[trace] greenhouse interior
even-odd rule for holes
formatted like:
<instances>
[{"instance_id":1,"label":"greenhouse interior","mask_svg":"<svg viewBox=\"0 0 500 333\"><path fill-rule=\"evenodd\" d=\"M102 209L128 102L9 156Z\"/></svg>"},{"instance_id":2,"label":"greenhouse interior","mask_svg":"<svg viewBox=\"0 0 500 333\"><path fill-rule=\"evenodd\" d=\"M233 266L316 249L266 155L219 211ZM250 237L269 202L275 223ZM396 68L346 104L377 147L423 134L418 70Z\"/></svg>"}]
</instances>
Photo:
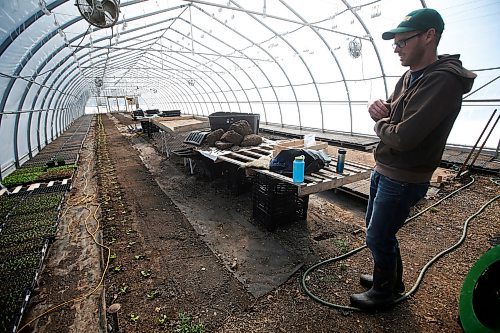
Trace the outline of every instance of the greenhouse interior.
<instances>
[{"instance_id":1,"label":"greenhouse interior","mask_svg":"<svg viewBox=\"0 0 500 333\"><path fill-rule=\"evenodd\" d=\"M310 0L0 0L0 332L431 332L500 332L500 177L500 47L498 41L500 6L499 0Z\"/></svg>"}]
</instances>

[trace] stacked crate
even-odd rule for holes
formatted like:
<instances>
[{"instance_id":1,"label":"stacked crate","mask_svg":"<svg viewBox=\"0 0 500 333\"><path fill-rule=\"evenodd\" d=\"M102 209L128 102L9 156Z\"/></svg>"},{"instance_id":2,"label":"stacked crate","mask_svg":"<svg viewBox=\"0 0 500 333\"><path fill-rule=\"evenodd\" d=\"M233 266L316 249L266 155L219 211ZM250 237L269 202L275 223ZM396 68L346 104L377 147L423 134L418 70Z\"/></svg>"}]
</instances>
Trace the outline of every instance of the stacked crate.
<instances>
[{"instance_id":1,"label":"stacked crate","mask_svg":"<svg viewBox=\"0 0 500 333\"><path fill-rule=\"evenodd\" d=\"M278 180L260 173L257 173L254 180L253 195L253 218L268 229L271 230L298 220L304 220L307 216L309 196L299 197L297 187L291 184L284 182Z\"/></svg>"}]
</instances>

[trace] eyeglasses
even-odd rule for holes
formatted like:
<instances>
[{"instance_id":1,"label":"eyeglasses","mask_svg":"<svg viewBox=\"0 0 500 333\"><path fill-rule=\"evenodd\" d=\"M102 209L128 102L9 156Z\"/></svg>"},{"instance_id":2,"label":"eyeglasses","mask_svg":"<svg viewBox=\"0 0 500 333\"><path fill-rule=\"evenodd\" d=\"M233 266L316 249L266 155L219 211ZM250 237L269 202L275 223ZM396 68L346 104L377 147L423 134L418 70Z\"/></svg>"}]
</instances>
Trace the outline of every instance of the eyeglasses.
<instances>
[{"instance_id":1,"label":"eyeglasses","mask_svg":"<svg viewBox=\"0 0 500 333\"><path fill-rule=\"evenodd\" d=\"M407 45L407 42L413 38L414 38L423 34L427 32L425 31L423 31L419 33L402 40L397 41L392 44L394 50L396 47L403 48Z\"/></svg>"}]
</instances>

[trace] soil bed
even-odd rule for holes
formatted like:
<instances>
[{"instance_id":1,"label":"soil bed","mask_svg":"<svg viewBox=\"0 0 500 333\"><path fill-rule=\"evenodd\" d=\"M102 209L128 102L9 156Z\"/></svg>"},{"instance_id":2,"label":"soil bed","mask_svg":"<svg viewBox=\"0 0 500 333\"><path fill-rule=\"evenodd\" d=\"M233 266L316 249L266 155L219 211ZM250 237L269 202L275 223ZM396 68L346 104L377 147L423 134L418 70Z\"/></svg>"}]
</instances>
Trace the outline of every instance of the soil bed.
<instances>
[{"instance_id":1,"label":"soil bed","mask_svg":"<svg viewBox=\"0 0 500 333\"><path fill-rule=\"evenodd\" d=\"M446 255L430 268L414 296L390 310L374 314L332 309L311 300L301 289L300 280L305 269L319 261L337 256L363 244L365 201L330 191L311 196L307 219L282 227L271 233L251 219L252 211L251 193L232 195L223 179L209 180L190 175L182 159L158 157L159 153L134 149L142 145L149 145L149 139L139 134L122 134L115 123L117 118L123 127L134 123L127 115L102 116L102 126L96 129L95 142L97 189L104 243L111 248L112 258L104 281L107 306L120 302L121 308L118 314L120 325L127 332L173 332L178 327L180 313L192 317L194 323L202 321L207 332L459 332L458 307L459 296L464 277L478 258L491 247L490 240L500 232L498 200L470 223L466 240L456 251ZM234 273L238 267L228 267L227 259L213 252L188 219L189 214L175 204L176 197L196 197L197 210L209 212L218 209L235 210L257 229L275 240L304 265L280 286L258 298L252 296ZM462 234L463 222L488 200L499 193L499 187L492 183L489 175L474 175L476 180L472 185L409 223L398 234L405 268L404 278L408 291L415 282L422 267L435 255L456 242ZM372 263L369 252L365 250L340 262L326 265L313 272L308 281L309 288L327 301L347 305L349 294L363 290L358 283L360 273L370 271ZM421 210L470 180L446 182L435 199L423 201L415 210ZM51 331L70 332L61 320ZM228 226L235 221L221 219L220 224ZM176 191L175 197L167 195L169 186ZM155 162L159 169L148 170Z\"/></svg>"}]
</instances>

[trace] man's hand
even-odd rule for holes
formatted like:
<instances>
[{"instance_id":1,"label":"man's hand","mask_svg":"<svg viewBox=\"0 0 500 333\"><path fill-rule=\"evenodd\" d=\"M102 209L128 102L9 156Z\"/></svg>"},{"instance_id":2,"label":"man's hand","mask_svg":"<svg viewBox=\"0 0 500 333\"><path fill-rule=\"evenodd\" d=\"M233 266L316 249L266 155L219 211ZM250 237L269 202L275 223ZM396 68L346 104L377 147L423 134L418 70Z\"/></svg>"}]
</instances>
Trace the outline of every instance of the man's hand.
<instances>
[{"instance_id":1,"label":"man's hand","mask_svg":"<svg viewBox=\"0 0 500 333\"><path fill-rule=\"evenodd\" d=\"M381 119L389 116L390 108L390 104L389 104L384 101L380 99L374 101L369 105L368 110L369 113L371 118L375 121L377 121Z\"/></svg>"}]
</instances>

